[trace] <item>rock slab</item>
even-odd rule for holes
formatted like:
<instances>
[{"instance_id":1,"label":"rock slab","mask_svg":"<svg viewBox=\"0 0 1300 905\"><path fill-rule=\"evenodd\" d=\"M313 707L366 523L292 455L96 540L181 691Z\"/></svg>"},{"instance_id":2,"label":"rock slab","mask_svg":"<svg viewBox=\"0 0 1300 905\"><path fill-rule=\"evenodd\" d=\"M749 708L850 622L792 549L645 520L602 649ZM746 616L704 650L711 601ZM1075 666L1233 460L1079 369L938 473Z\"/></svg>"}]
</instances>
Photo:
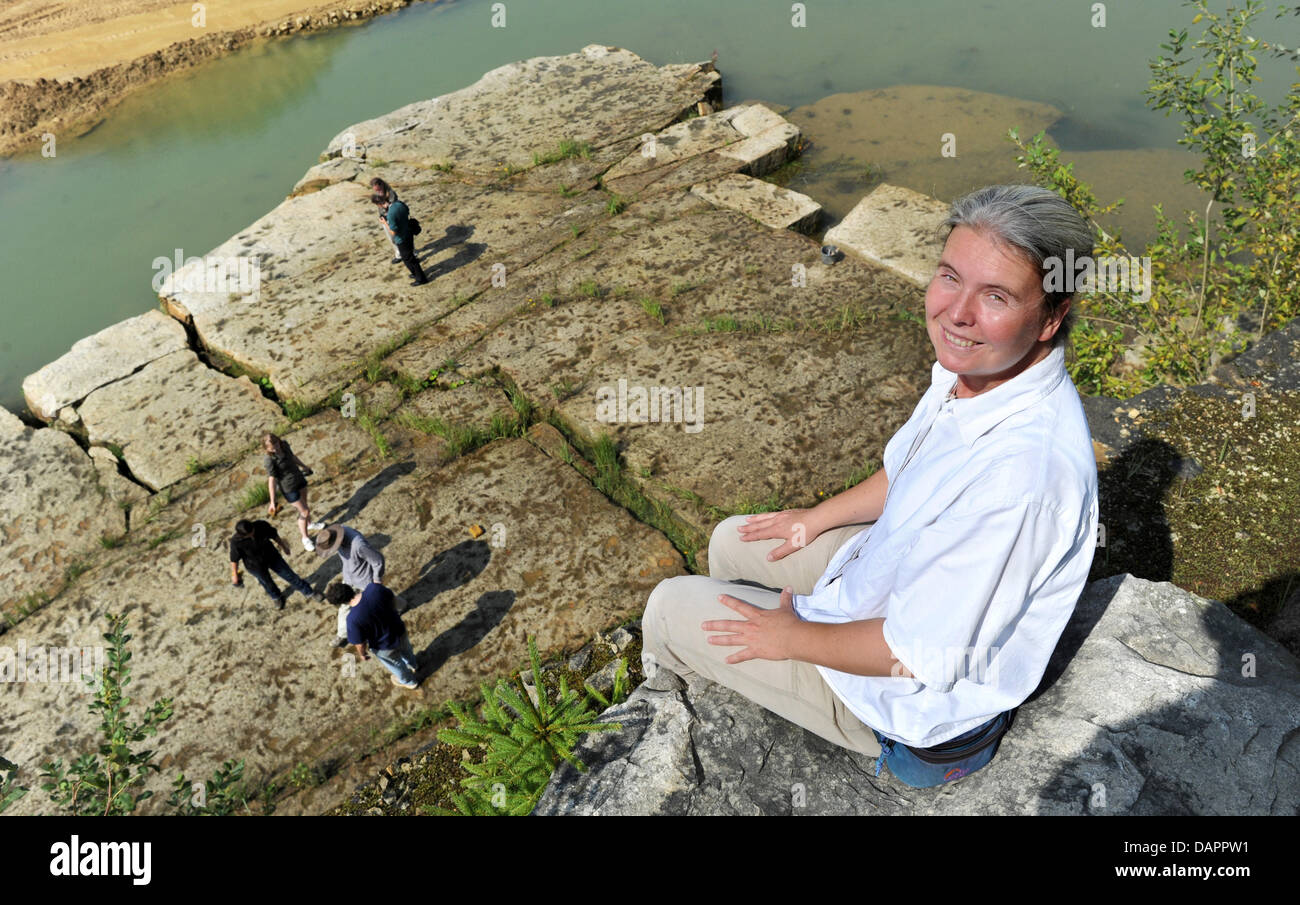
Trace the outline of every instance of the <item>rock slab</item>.
<instances>
[{"instance_id":1,"label":"rock slab","mask_svg":"<svg viewBox=\"0 0 1300 905\"><path fill-rule=\"evenodd\" d=\"M159 310L154 310L113 325L75 343L69 352L23 380L23 392L31 411L46 422L55 419L62 408L79 402L96 389L133 373L155 359L188 347L185 331L179 323Z\"/></svg>"},{"instance_id":2,"label":"rock slab","mask_svg":"<svg viewBox=\"0 0 1300 905\"><path fill-rule=\"evenodd\" d=\"M605 712L601 719L623 723L623 731L589 736L574 754L590 768L584 775L565 765L554 776L535 813L544 814L1296 814L1300 807L1300 664L1291 654L1216 603L1170 585L1122 575L1089 584L1063 636L1036 696L1022 706L991 765L958 782L938 789L914 789L897 782L885 767L877 777L873 759L837 747L711 682L695 679L678 690L656 691L643 684L626 702Z\"/></svg>"},{"instance_id":3,"label":"rock slab","mask_svg":"<svg viewBox=\"0 0 1300 905\"><path fill-rule=\"evenodd\" d=\"M192 351L185 349L161 357L134 374L92 393L79 409L92 443L119 445L129 470L141 482L157 491L186 477L191 456L206 464L229 457L255 443L261 433L275 428L283 419L280 409L246 378L231 378L204 365Z\"/></svg>"},{"instance_id":4,"label":"rock slab","mask_svg":"<svg viewBox=\"0 0 1300 905\"><path fill-rule=\"evenodd\" d=\"M825 242L896 272L923 287L930 282L943 248L941 227L949 211L948 205L928 196L897 186L882 184L860 201L842 222L826 232Z\"/></svg>"},{"instance_id":5,"label":"rock slab","mask_svg":"<svg viewBox=\"0 0 1300 905\"><path fill-rule=\"evenodd\" d=\"M808 234L816 229L822 206L806 195L742 174L734 174L711 181L693 186L691 192L716 206L730 208L745 214L774 229L790 229Z\"/></svg>"}]
</instances>

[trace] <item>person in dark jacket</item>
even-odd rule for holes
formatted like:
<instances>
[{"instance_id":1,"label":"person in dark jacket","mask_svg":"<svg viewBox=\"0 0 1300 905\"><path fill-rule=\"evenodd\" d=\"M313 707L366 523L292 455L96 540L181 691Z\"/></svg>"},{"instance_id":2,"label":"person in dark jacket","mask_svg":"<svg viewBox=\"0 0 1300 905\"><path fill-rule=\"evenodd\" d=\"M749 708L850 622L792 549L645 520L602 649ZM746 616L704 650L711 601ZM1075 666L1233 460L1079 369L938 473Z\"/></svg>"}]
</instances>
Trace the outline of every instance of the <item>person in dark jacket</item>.
<instances>
[{"instance_id":1,"label":"person in dark jacket","mask_svg":"<svg viewBox=\"0 0 1300 905\"><path fill-rule=\"evenodd\" d=\"M291 569L276 546L288 554L289 548L272 525L264 520L251 521L241 520L236 523L234 535L229 540L232 584L239 587L242 583L239 572L239 565L241 561L249 574L253 575L276 604L278 609L283 609L289 592L280 590L268 574L274 571L294 589L306 596L319 600L323 597Z\"/></svg>"},{"instance_id":2,"label":"person in dark jacket","mask_svg":"<svg viewBox=\"0 0 1300 905\"><path fill-rule=\"evenodd\" d=\"M383 179L376 177L370 181L370 188L373 197L386 198L391 202L399 199L395 190ZM402 263L402 258L394 234L389 228L385 218L383 224L385 231L393 246L393 263Z\"/></svg>"},{"instance_id":3,"label":"person in dark jacket","mask_svg":"<svg viewBox=\"0 0 1300 905\"><path fill-rule=\"evenodd\" d=\"M349 600L350 612L347 618L347 639L362 660L368 659L368 651L373 651L380 663L390 671L392 684L412 690L419 685L418 664L405 626L395 607L395 597L391 590L378 583L371 583ZM327 601L345 600L346 586L339 583L330 587L327 592Z\"/></svg>"},{"instance_id":4,"label":"person in dark jacket","mask_svg":"<svg viewBox=\"0 0 1300 905\"><path fill-rule=\"evenodd\" d=\"M415 238L411 231L409 210L405 202L385 196L375 195L371 200L384 211L381 217L385 222L400 255L414 279L412 285L422 285L429 282L415 254Z\"/></svg>"}]
</instances>

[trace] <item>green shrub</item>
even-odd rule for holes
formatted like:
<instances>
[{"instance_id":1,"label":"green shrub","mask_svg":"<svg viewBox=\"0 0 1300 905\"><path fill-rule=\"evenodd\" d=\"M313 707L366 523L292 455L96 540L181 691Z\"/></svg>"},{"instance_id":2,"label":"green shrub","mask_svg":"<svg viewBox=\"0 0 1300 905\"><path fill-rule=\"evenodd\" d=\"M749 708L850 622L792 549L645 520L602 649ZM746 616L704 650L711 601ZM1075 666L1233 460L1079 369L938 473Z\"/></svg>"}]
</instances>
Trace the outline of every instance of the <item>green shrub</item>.
<instances>
[{"instance_id":1,"label":"green shrub","mask_svg":"<svg viewBox=\"0 0 1300 905\"><path fill-rule=\"evenodd\" d=\"M1017 162L1032 173L1036 181L1063 196L1091 223L1097 236L1094 256L1144 257L1151 260L1150 299L1136 302L1131 291L1111 291L1104 286L1076 298L1078 322L1073 332L1071 374L1082 393L1126 397L1158 383L1185 385L1204 381L1217 360L1244 347L1248 341L1300 313L1300 282L1296 278L1296 263L1300 256L1300 147L1294 126L1300 115L1300 84L1293 85L1283 101L1270 108L1254 92L1257 53L1267 50L1280 54L1280 48L1249 35L1251 21L1264 7L1254 0L1219 15L1202 0L1194 0L1194 24L1207 20L1206 31L1190 47L1201 59L1191 72L1187 29L1171 33L1171 42L1160 46L1170 54L1148 63L1154 77L1146 91L1149 106L1183 116L1180 143L1201 157L1197 168L1186 171L1186 179L1211 196L1203 212L1184 212L1184 231L1156 205L1156 237L1136 256L1125 247L1119 234L1103 228L1098 221L1118 208L1123 199L1103 205L1040 134L1025 143L1013 128L1008 135L1020 151ZM1247 316L1257 327L1247 333L1236 326ZM1124 353L1137 350L1137 363L1126 362Z\"/></svg>"},{"instance_id":2,"label":"green shrub","mask_svg":"<svg viewBox=\"0 0 1300 905\"><path fill-rule=\"evenodd\" d=\"M156 734L158 727L172 715L171 698L165 698L151 705L138 721L127 712L131 699L124 693L131 680L129 663L132 655L126 647L133 636L126 633L126 616L109 615L109 630L102 636L108 646L104 671L94 699L89 706L91 712L100 716L100 731L103 739L95 752L79 756L66 771L60 758L44 764L42 788L47 791L55 804L73 815L125 815L133 813L139 803L151 797L153 793L142 788L147 777L160 769L153 761L155 752L151 749L135 750L138 743Z\"/></svg>"},{"instance_id":3,"label":"green shrub","mask_svg":"<svg viewBox=\"0 0 1300 905\"><path fill-rule=\"evenodd\" d=\"M17 765L0 756L0 759L0 789L0 814L24 796L30 790L16 783Z\"/></svg>"},{"instance_id":4,"label":"green shrub","mask_svg":"<svg viewBox=\"0 0 1300 905\"><path fill-rule=\"evenodd\" d=\"M95 752L81 755L66 769L61 758L49 761L42 768L43 787L55 805L75 816L123 816L133 814L140 803L152 797L154 792L142 788L150 775L161 770L154 762L155 750L137 748L147 738L156 735L159 727L174 714L170 697L154 702L137 720L127 709L133 700L124 691L131 681L128 621L124 615L108 615L108 631L101 636L107 645L106 661L88 710L100 717L101 740ZM230 813L225 809L243 798L238 783L244 765L228 761L206 784L208 804L204 807L184 802L180 796L191 787L181 774L169 802L187 813Z\"/></svg>"},{"instance_id":5,"label":"green shrub","mask_svg":"<svg viewBox=\"0 0 1300 905\"><path fill-rule=\"evenodd\" d=\"M204 782L200 790L194 790L194 784L181 772L174 781L174 787L168 802L183 816L225 816L248 810L248 793L242 781L245 762L231 759L224 762L211 778Z\"/></svg>"},{"instance_id":6,"label":"green shrub","mask_svg":"<svg viewBox=\"0 0 1300 905\"><path fill-rule=\"evenodd\" d=\"M537 684L536 705L517 683L500 680L493 690L482 684L482 713L477 715L455 702L449 704L459 727L438 731L439 741L466 749L485 749L482 762L464 761L463 768L473 775L462 780L463 792L450 795L458 813L465 815L527 815L534 809L555 768L564 760L580 771L587 769L571 752L586 732L619 730L622 724L596 722L588 701L569 688L562 676L554 701L545 685L534 637L528 639L530 661Z\"/></svg>"}]
</instances>

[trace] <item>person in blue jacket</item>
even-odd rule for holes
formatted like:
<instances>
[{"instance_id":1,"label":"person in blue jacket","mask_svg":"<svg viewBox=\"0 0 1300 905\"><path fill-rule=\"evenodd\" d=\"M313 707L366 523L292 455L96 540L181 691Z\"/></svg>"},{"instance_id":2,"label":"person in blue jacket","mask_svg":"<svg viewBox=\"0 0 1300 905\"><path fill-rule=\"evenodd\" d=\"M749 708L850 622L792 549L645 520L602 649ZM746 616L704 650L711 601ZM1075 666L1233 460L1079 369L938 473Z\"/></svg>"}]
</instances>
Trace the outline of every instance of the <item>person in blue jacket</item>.
<instances>
[{"instance_id":1,"label":"person in blue jacket","mask_svg":"<svg viewBox=\"0 0 1300 905\"><path fill-rule=\"evenodd\" d=\"M385 222L403 262L413 277L413 285L422 285L429 282L415 254L415 238L411 230L411 220L406 202L378 194L371 197L374 202L383 212L381 217Z\"/></svg>"}]
</instances>

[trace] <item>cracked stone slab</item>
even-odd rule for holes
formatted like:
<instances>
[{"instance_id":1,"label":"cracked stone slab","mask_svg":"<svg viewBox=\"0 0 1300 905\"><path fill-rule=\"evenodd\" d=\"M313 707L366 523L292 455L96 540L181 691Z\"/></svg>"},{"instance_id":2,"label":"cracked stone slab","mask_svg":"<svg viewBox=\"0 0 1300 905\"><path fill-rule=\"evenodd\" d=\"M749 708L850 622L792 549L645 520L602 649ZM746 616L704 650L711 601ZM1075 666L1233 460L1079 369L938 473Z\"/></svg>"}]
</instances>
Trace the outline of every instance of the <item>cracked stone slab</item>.
<instances>
[{"instance_id":1,"label":"cracked stone slab","mask_svg":"<svg viewBox=\"0 0 1300 905\"><path fill-rule=\"evenodd\" d=\"M903 187L882 184L859 202L843 221L827 231L824 242L895 271L922 286L930 282L942 250L941 227L949 212L949 205Z\"/></svg>"},{"instance_id":2,"label":"cracked stone slab","mask_svg":"<svg viewBox=\"0 0 1300 905\"><path fill-rule=\"evenodd\" d=\"M799 128L762 105L742 105L672 125L653 135L653 142L643 135L639 148L604 173L604 184L613 192L629 195L666 192L739 172L759 176L779 167L791 157L799 139Z\"/></svg>"},{"instance_id":3,"label":"cracked stone slab","mask_svg":"<svg viewBox=\"0 0 1300 905\"><path fill-rule=\"evenodd\" d=\"M165 355L125 378L91 393L78 409L93 445L118 445L133 477L157 491L187 477L190 456L204 462L220 461L254 444L261 433L276 428L284 418L279 408L247 378L231 378L204 365L193 352L187 349Z\"/></svg>"},{"instance_id":4,"label":"cracked stone slab","mask_svg":"<svg viewBox=\"0 0 1300 905\"><path fill-rule=\"evenodd\" d=\"M268 484L261 447L251 448L228 466L189 477L155 497L147 509L142 507L132 511L132 535L149 543L163 537L161 551L175 551L190 545L195 535L204 534L210 543L220 548L239 518L268 518L264 503L250 509L243 504L248 491ZM356 481L364 482L389 463L379 456L371 436L352 417L327 409L300 421L280 435L290 442L296 454L315 472L309 479L308 501L315 519L332 511L335 516L348 511L343 504L353 492ZM285 538L292 542L296 529L294 509L283 505L273 520Z\"/></svg>"},{"instance_id":5,"label":"cracked stone slab","mask_svg":"<svg viewBox=\"0 0 1300 905\"><path fill-rule=\"evenodd\" d=\"M706 504L727 507L776 494L811 500L816 489L839 484L879 453L928 385L933 350L922 329L895 317L899 298L919 308L919 291L903 279L850 259L829 267L821 264L816 244L796 234L769 230L733 212L707 209L687 216L644 221L637 229L613 234L613 222L583 237L600 245L601 254L567 261L548 256L522 275L526 288L514 290L536 296L545 287L556 294L555 307L532 306L490 328L485 317L473 322L484 334L471 342L473 330L415 342L399 355L404 365L434 365L453 352L467 375L499 368L536 405L555 408L588 443L605 431L615 438L634 478L648 469L644 491L669 503L680 516L704 531L711 518L663 484L701 496ZM630 386L679 388L703 386L702 431L686 433L685 414L673 423L604 422L597 416L597 392L604 385L617 395L620 378ZM805 318L806 332L686 332L726 313L745 320ZM862 323L846 330L833 329L844 306L862 311ZM642 308L641 298L660 300L668 321L662 326ZM807 286L790 286L792 263L802 265ZM583 295L582 284L594 284L605 294L594 298ZM654 263L664 258L677 263L669 271ZM698 279L699 288L673 291Z\"/></svg>"},{"instance_id":6,"label":"cracked stone slab","mask_svg":"<svg viewBox=\"0 0 1300 905\"><path fill-rule=\"evenodd\" d=\"M214 512L237 488L218 475L207 490L171 504L152 528L162 530L172 518L181 535L157 545L147 556L120 558L95 570L54 606L35 613L6 635L6 644L96 644L105 613L123 611L131 617L133 698L146 703L170 695L178 714L155 739L164 773L148 782L162 800L176 771L205 776L228 757L246 758L248 780L261 783L303 761L355 757L368 752L372 735L448 699L463 700L477 693L479 683L508 673L527 660L527 637L535 637L540 649L577 648L599 631L637 614L658 581L685 572L682 559L667 539L610 502L567 464L551 458L524 439L496 441L435 470L397 459L345 464L339 474L320 466L323 451L361 433L332 414L291 437L295 448L318 472L312 483L313 513L326 521L342 521L365 533L387 559L386 581L412 606L403 616L424 669L431 671L417 693L393 688L384 669L372 661L356 663L330 644L335 630L336 609L295 595L277 612L251 577L239 589L231 585L225 544L238 511ZM0 698L0 751L24 768L91 747L100 722L68 683L14 683ZM318 588L339 575L338 559L321 560L297 546L292 516L283 513L273 520L291 546L289 564ZM204 498L198 508L215 517L200 546L193 545L195 512L172 514L170 509ZM30 794L14 807L19 814L49 809L48 797ZM474 523L489 530L476 540L466 530Z\"/></svg>"},{"instance_id":7,"label":"cracked stone slab","mask_svg":"<svg viewBox=\"0 0 1300 905\"><path fill-rule=\"evenodd\" d=\"M323 157L339 156L349 141L370 159L399 160L429 164L453 161L460 170L493 173L504 166L525 167L533 164L533 155L551 153L564 138L600 147L614 140L656 131L719 90L721 76L706 65L658 67L621 48L590 45L573 54L534 58L501 66L483 75L474 85L433 99L417 102L378 118L350 126L330 141Z\"/></svg>"},{"instance_id":8,"label":"cracked stone slab","mask_svg":"<svg viewBox=\"0 0 1300 905\"><path fill-rule=\"evenodd\" d=\"M63 408L78 403L96 389L131 374L150 362L170 353L187 348L187 339L183 326L160 310L153 310L108 327L75 343L69 352L24 379L22 389L31 412L47 422L55 419Z\"/></svg>"},{"instance_id":9,"label":"cracked stone slab","mask_svg":"<svg viewBox=\"0 0 1300 905\"><path fill-rule=\"evenodd\" d=\"M649 495L668 500L683 519L707 532L715 518L675 496L681 490L729 510L775 497L784 501L812 501L817 489L840 488L851 473L878 457L893 433L905 422L922 390L930 352L906 324L880 325L874 336L833 336L817 341L796 333L702 335L687 342L665 334L643 334L644 342L619 355L597 359L584 376L580 393L557 404L558 412L590 443L602 432L613 436L633 476ZM507 364L503 369L518 376L521 386L535 386L524 374Z\"/></svg>"},{"instance_id":10,"label":"cracked stone slab","mask_svg":"<svg viewBox=\"0 0 1300 905\"><path fill-rule=\"evenodd\" d=\"M750 109L745 107L733 107L705 116L692 118L669 126L657 132L638 137L639 143L635 150L609 168L603 176L607 182L675 164L686 159L741 141L751 133L739 131L733 124L733 120Z\"/></svg>"},{"instance_id":11,"label":"cracked stone slab","mask_svg":"<svg viewBox=\"0 0 1300 905\"><path fill-rule=\"evenodd\" d=\"M599 191L568 199L557 192L517 192L495 187L435 182L396 186L424 226L416 247L431 283L413 287L406 269L392 263L391 247L368 209L364 188L348 182L290 200L246 232L267 269L256 306L243 298L223 299L208 293L199 301L184 293L166 296L179 315L191 317L198 336L214 357L269 377L280 398L312 403L325 398L357 369L365 355L441 319L475 295L493 287L493 280L506 282L535 259L572 238L572 230L603 216L606 199ZM211 253L217 257L240 250L238 237ZM312 228L299 223L300 216L317 221ZM293 257L300 242L311 252ZM330 235L316 245L316 230Z\"/></svg>"},{"instance_id":12,"label":"cracked stone slab","mask_svg":"<svg viewBox=\"0 0 1300 905\"><path fill-rule=\"evenodd\" d=\"M743 174L734 174L693 186L690 192L717 206L730 208L753 218L773 229L790 229L809 234L816 230L822 206L807 196Z\"/></svg>"},{"instance_id":13,"label":"cracked stone slab","mask_svg":"<svg viewBox=\"0 0 1300 905\"><path fill-rule=\"evenodd\" d=\"M7 608L30 594L46 591L61 582L66 567L99 548L100 537L118 538L126 529L126 515L116 501L121 498L135 499L126 481L114 472L110 475L67 434L52 428L33 429L9 412L0 407L0 589L0 602Z\"/></svg>"},{"instance_id":14,"label":"cracked stone slab","mask_svg":"<svg viewBox=\"0 0 1300 905\"><path fill-rule=\"evenodd\" d=\"M975 814L1293 815L1300 806L1300 664L1291 654L1217 603L1170 585L1121 575L1088 585L1055 652L1038 693L1023 705L991 764L951 785L917 790L897 782L886 767L875 777L873 759L835 746L718 685L695 677L680 691L655 691L643 683L624 704L605 711L601 721L622 722L622 731L589 734L573 753L590 768L582 775L565 764L555 772L535 814L802 814L811 815ZM1209 674L1184 672L1185 654L1161 641L1142 655L1130 646L1131 639L1163 635L1178 635L1201 663L1215 664ZM1257 656L1258 672L1243 676L1242 654Z\"/></svg>"},{"instance_id":15,"label":"cracked stone slab","mask_svg":"<svg viewBox=\"0 0 1300 905\"><path fill-rule=\"evenodd\" d=\"M740 165L740 172L757 177L776 170L790 159L800 136L799 128L792 123L784 122L718 151L718 156L737 161Z\"/></svg>"}]
</instances>

